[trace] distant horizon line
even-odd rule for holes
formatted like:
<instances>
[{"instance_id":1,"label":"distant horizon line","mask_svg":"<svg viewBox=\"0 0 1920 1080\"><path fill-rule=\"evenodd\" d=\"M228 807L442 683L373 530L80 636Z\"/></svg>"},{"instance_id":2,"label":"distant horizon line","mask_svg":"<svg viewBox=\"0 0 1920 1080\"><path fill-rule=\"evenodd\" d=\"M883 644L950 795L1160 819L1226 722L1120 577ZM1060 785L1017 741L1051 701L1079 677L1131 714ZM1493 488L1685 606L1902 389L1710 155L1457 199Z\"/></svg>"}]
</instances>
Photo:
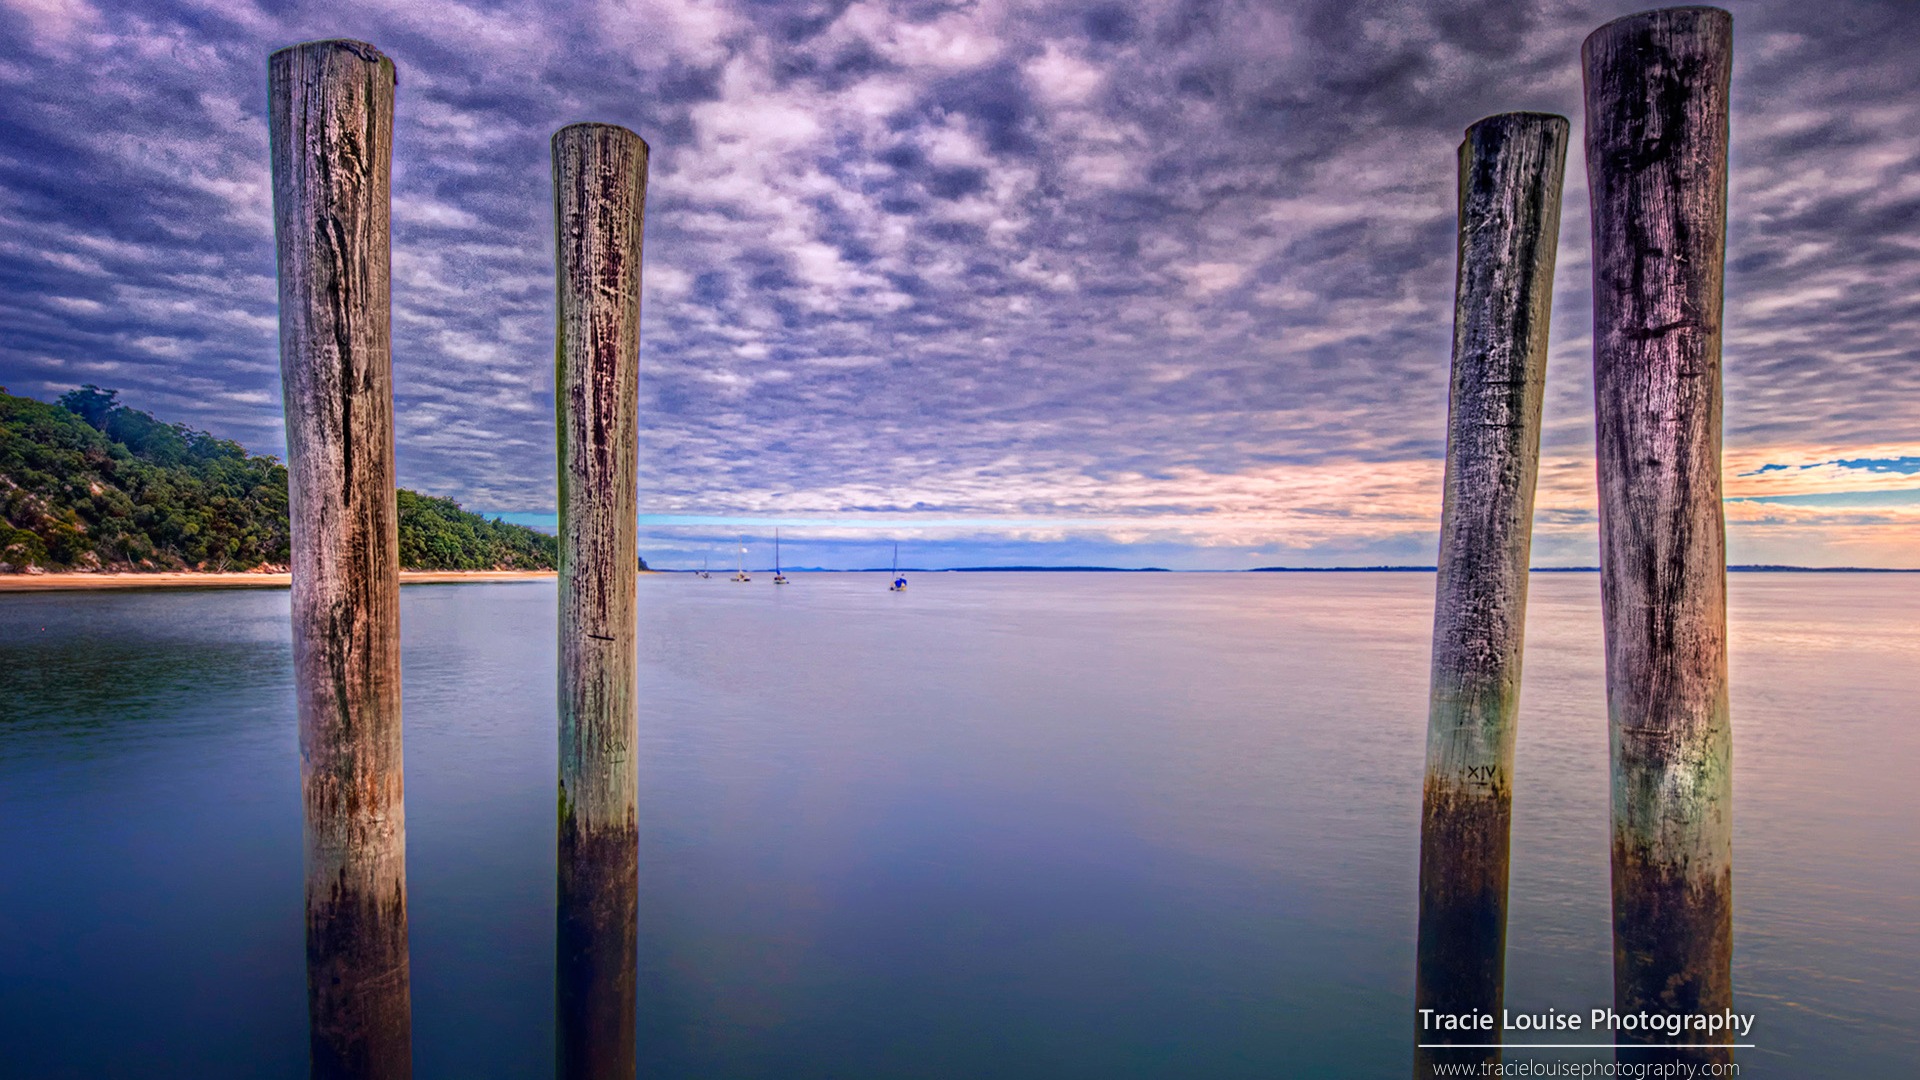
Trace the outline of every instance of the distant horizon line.
<instances>
[{"instance_id":1,"label":"distant horizon line","mask_svg":"<svg viewBox=\"0 0 1920 1080\"><path fill-rule=\"evenodd\" d=\"M1099 566L1095 565L1022 565L1001 566L913 567L828 568L824 567L784 567L785 571L800 573L866 573L1023 572L1168 573L1292 573L1437 572L1437 567L1430 565L1313 566L1271 566L1234 569ZM1920 573L1920 567L1822 567L1779 564L1738 564L1725 567L1728 573ZM1598 566L1571 566L1567 567L1529 567L1529 573L1599 573ZM650 567L660 573L701 573L701 568L674 568ZM748 568L748 572L773 573L774 567Z\"/></svg>"}]
</instances>

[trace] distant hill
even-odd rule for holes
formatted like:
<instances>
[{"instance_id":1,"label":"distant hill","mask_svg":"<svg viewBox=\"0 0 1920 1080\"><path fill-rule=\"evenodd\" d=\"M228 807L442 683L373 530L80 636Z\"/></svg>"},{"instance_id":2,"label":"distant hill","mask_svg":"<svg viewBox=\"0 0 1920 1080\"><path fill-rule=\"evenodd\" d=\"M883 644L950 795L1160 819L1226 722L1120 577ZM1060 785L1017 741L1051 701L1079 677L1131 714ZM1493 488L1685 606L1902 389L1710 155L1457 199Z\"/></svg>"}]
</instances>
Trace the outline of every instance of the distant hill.
<instances>
[{"instance_id":1,"label":"distant hill","mask_svg":"<svg viewBox=\"0 0 1920 1080\"><path fill-rule=\"evenodd\" d=\"M0 572L44 570L232 571L285 566L290 559L286 468L274 457L251 455L239 444L118 404L116 392L89 385L63 395L56 405L0 392ZM403 568L441 570L552 569L557 555L556 537L461 510L457 503L401 489L397 492L400 558Z\"/></svg>"},{"instance_id":2,"label":"distant hill","mask_svg":"<svg viewBox=\"0 0 1920 1080\"><path fill-rule=\"evenodd\" d=\"M1788 573L1920 573L1920 569L1907 568L1857 567L1850 566L1840 567L1815 567L1769 564L1743 564L1727 566L1728 572L1769 573L1775 572Z\"/></svg>"},{"instance_id":3,"label":"distant hill","mask_svg":"<svg viewBox=\"0 0 1920 1080\"><path fill-rule=\"evenodd\" d=\"M1135 568L1077 565L1054 566L1038 565L1016 565L1012 566L972 566L951 568L951 572L1109 572L1124 573L1147 572L1168 572L1166 568L1154 567Z\"/></svg>"},{"instance_id":4,"label":"distant hill","mask_svg":"<svg viewBox=\"0 0 1920 1080\"><path fill-rule=\"evenodd\" d=\"M1765 564L1738 564L1726 566L1726 570L1731 573L1777 572L1787 573L1920 573L1920 569L1860 567L1813 567ZM1253 572L1380 572L1384 571L1435 572L1436 566L1373 566L1369 567L1267 567L1253 568ZM1598 573L1600 568L1592 566L1543 567L1530 567L1531 573Z\"/></svg>"},{"instance_id":5,"label":"distant hill","mask_svg":"<svg viewBox=\"0 0 1920 1080\"><path fill-rule=\"evenodd\" d=\"M1436 566L1377 565L1372 566L1299 567L1281 566L1273 566L1249 568L1247 572L1268 573L1286 573L1303 572L1310 573L1335 572L1436 572Z\"/></svg>"}]
</instances>

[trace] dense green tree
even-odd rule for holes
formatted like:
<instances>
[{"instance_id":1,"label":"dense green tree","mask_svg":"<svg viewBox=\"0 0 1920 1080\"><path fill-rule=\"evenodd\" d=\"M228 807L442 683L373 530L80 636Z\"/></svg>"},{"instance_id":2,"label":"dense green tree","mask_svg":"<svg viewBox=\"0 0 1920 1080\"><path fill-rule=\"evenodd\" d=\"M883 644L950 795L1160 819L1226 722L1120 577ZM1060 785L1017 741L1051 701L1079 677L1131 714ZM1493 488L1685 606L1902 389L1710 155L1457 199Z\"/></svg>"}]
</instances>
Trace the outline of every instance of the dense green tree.
<instances>
[{"instance_id":1,"label":"dense green tree","mask_svg":"<svg viewBox=\"0 0 1920 1080\"><path fill-rule=\"evenodd\" d=\"M238 570L285 565L290 559L286 468L274 458L249 454L239 444L121 405L114 390L89 385L62 395L57 406L0 392L0 572L29 569ZM398 495L401 566L411 569L552 569L557 553L555 537L461 510L455 502L400 489Z\"/></svg>"},{"instance_id":2,"label":"dense green tree","mask_svg":"<svg viewBox=\"0 0 1920 1080\"><path fill-rule=\"evenodd\" d=\"M547 569L555 566L556 538L524 527L466 512L454 500L425 496L403 489L398 492L400 557L403 566L442 569Z\"/></svg>"}]
</instances>

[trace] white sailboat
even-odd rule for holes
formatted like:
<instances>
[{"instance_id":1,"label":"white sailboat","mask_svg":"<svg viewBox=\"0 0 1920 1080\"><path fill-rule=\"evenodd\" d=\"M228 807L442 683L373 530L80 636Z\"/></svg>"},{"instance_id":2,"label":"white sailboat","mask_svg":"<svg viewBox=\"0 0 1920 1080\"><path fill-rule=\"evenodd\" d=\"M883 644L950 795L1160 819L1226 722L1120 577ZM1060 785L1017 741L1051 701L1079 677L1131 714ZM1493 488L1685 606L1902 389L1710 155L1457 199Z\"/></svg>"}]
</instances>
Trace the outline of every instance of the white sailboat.
<instances>
[{"instance_id":1,"label":"white sailboat","mask_svg":"<svg viewBox=\"0 0 1920 1080\"><path fill-rule=\"evenodd\" d=\"M772 583L778 585L789 584L788 580L781 571L780 554L779 529L776 526L775 546L776 564L776 573Z\"/></svg>"},{"instance_id":2,"label":"white sailboat","mask_svg":"<svg viewBox=\"0 0 1920 1080\"><path fill-rule=\"evenodd\" d=\"M889 587L889 591L899 592L905 590L907 586L907 580L898 572L898 546L896 541L894 545L893 558L892 581Z\"/></svg>"},{"instance_id":3,"label":"white sailboat","mask_svg":"<svg viewBox=\"0 0 1920 1080\"><path fill-rule=\"evenodd\" d=\"M744 565L744 557L747 550L743 544L739 549L739 567L736 573L731 580L735 582L749 582L752 580L745 570Z\"/></svg>"}]
</instances>

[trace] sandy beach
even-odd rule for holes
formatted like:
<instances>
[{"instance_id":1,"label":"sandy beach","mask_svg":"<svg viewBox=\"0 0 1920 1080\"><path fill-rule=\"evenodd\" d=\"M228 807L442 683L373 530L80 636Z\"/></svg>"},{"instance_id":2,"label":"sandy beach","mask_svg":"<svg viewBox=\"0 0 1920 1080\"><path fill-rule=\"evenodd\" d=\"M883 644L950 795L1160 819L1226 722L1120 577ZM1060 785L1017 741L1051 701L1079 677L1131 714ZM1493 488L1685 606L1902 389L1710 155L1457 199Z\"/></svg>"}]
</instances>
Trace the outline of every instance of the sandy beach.
<instances>
[{"instance_id":1,"label":"sandy beach","mask_svg":"<svg viewBox=\"0 0 1920 1080\"><path fill-rule=\"evenodd\" d=\"M282 588L290 586L290 575L286 573L155 572L151 573L61 573L0 575L0 593L75 590L181 588ZM449 584L524 581L554 578L555 571L401 571L400 584Z\"/></svg>"}]
</instances>

